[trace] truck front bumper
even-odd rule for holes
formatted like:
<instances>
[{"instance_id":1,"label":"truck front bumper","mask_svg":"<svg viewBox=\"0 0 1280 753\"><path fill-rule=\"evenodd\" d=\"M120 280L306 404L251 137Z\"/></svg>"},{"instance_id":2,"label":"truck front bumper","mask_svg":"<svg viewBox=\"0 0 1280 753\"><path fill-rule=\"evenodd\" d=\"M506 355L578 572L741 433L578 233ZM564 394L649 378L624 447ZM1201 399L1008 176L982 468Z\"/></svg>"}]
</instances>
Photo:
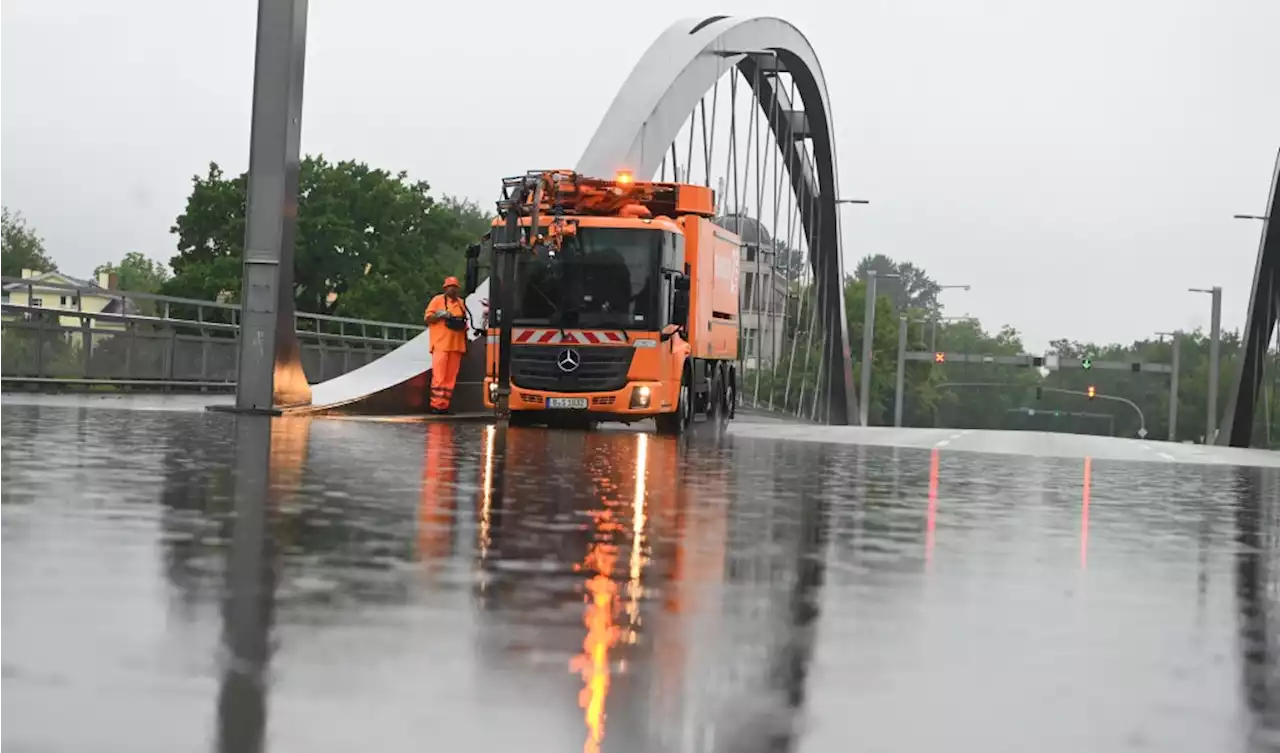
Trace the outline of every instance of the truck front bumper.
<instances>
[{"instance_id":1,"label":"truck front bumper","mask_svg":"<svg viewBox=\"0 0 1280 753\"><path fill-rule=\"evenodd\" d=\"M676 406L663 398L662 385L656 382L634 381L617 390L608 392L570 393L528 390L512 385L509 406L510 411L545 411L559 413L574 413L585 412L607 418L611 416L622 419L637 420L676 410ZM485 406L493 409L497 383L491 379L486 379L484 393Z\"/></svg>"}]
</instances>

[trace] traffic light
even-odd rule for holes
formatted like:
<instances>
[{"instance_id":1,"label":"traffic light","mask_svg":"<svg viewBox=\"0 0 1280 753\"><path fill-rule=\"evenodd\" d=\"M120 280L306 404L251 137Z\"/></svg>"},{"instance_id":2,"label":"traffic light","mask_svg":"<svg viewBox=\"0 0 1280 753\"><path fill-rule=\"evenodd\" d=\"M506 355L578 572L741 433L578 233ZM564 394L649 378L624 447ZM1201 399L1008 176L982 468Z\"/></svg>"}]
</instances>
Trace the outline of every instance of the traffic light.
<instances>
[{"instance_id":1,"label":"traffic light","mask_svg":"<svg viewBox=\"0 0 1280 753\"><path fill-rule=\"evenodd\" d=\"M1036 400L1041 400L1043 395L1043 388L1040 386L1036 386Z\"/></svg>"},{"instance_id":2,"label":"traffic light","mask_svg":"<svg viewBox=\"0 0 1280 753\"><path fill-rule=\"evenodd\" d=\"M1092 361L1091 357L1086 356L1081 360L1081 365L1084 370L1090 370L1092 367Z\"/></svg>"},{"instance_id":3,"label":"traffic light","mask_svg":"<svg viewBox=\"0 0 1280 753\"><path fill-rule=\"evenodd\" d=\"M1088 399L1093 400L1096 396L1096 389L1094 385L1089 385L1086 392Z\"/></svg>"},{"instance_id":4,"label":"traffic light","mask_svg":"<svg viewBox=\"0 0 1280 753\"><path fill-rule=\"evenodd\" d=\"M935 352L935 363L945 363L946 357L944 352Z\"/></svg>"}]
</instances>

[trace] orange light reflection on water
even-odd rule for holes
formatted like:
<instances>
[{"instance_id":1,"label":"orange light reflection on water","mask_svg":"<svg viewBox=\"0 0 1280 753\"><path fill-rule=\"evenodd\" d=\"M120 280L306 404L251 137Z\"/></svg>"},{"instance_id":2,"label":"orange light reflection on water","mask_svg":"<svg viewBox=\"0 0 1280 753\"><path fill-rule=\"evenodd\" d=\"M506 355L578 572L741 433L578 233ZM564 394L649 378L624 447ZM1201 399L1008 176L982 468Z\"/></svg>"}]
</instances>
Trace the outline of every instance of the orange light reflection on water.
<instances>
[{"instance_id":1,"label":"orange light reflection on water","mask_svg":"<svg viewBox=\"0 0 1280 753\"><path fill-rule=\"evenodd\" d=\"M492 425L485 427L484 465L482 483L482 501L479 531L479 552L482 560L487 559L489 547L491 543L491 514L493 491L493 477L496 428Z\"/></svg>"},{"instance_id":2,"label":"orange light reflection on water","mask_svg":"<svg viewBox=\"0 0 1280 753\"><path fill-rule=\"evenodd\" d=\"M937 509L939 480L939 450L934 448L931 454L925 544L925 556L926 566L931 563L935 540L935 533Z\"/></svg>"},{"instance_id":3,"label":"orange light reflection on water","mask_svg":"<svg viewBox=\"0 0 1280 753\"><path fill-rule=\"evenodd\" d=\"M612 542L613 536L624 530L605 499L603 508L592 513L595 522L597 540L591 544L580 570L594 573L586 582L584 621L587 632L583 642L583 651L570 662L570 670L580 674L585 684L578 696L579 705L583 710L587 734L583 753L599 753L606 731L606 703L612 680L610 653L624 634L616 619L621 609L618 583L612 578L618 557L618 546ZM643 554L643 534L646 521L645 507L648 436L640 433L637 439L631 549L628 586L629 598L627 608L629 627L639 624L639 597L642 592L641 577L645 561ZM600 486L606 489L612 487L609 478L599 478Z\"/></svg>"}]
</instances>

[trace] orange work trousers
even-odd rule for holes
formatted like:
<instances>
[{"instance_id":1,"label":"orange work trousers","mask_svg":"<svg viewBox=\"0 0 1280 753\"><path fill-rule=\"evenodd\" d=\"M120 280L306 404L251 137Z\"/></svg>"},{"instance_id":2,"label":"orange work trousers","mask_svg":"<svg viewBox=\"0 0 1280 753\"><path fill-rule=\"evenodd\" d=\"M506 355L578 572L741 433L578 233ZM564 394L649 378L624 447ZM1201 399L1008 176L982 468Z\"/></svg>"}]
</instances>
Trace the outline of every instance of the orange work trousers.
<instances>
[{"instance_id":1,"label":"orange work trousers","mask_svg":"<svg viewBox=\"0 0 1280 753\"><path fill-rule=\"evenodd\" d=\"M447 410L450 406L463 354L459 351L438 350L432 353L432 369L431 408L438 410Z\"/></svg>"}]
</instances>

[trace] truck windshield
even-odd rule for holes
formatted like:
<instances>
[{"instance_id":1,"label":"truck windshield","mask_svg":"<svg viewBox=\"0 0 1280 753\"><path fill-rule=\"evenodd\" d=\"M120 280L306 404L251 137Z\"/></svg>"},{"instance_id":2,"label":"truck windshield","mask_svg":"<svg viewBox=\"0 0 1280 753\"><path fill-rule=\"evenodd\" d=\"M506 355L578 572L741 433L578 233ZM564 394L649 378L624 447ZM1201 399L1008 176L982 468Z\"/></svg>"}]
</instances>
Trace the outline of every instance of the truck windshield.
<instances>
[{"instance_id":1,"label":"truck windshield","mask_svg":"<svg viewBox=\"0 0 1280 753\"><path fill-rule=\"evenodd\" d=\"M658 316L659 290L659 270L664 231L658 229L579 227L576 234L566 238L558 255L553 260L544 249L539 249L537 256L522 256L517 267L514 323L570 328L655 329Z\"/></svg>"}]
</instances>

